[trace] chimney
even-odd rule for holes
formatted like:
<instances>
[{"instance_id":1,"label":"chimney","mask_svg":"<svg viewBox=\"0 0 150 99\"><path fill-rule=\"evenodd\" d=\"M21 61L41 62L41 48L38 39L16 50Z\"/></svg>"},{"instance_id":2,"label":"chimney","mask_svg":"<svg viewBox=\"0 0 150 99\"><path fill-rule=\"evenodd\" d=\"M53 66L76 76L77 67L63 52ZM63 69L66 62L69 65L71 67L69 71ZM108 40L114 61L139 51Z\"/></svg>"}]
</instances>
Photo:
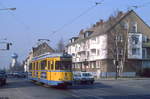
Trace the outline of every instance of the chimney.
<instances>
[{"instance_id":1,"label":"chimney","mask_svg":"<svg viewBox=\"0 0 150 99\"><path fill-rule=\"evenodd\" d=\"M93 27L96 27L96 24L93 24Z\"/></svg>"},{"instance_id":2,"label":"chimney","mask_svg":"<svg viewBox=\"0 0 150 99\"><path fill-rule=\"evenodd\" d=\"M79 33L80 34L84 34L84 30L82 28Z\"/></svg>"},{"instance_id":3,"label":"chimney","mask_svg":"<svg viewBox=\"0 0 150 99\"><path fill-rule=\"evenodd\" d=\"M117 16L120 17L124 16L123 15L123 12L121 11L119 11Z\"/></svg>"},{"instance_id":4,"label":"chimney","mask_svg":"<svg viewBox=\"0 0 150 99\"><path fill-rule=\"evenodd\" d=\"M104 20L102 19L100 19L100 25L103 25L104 24Z\"/></svg>"},{"instance_id":5,"label":"chimney","mask_svg":"<svg viewBox=\"0 0 150 99\"><path fill-rule=\"evenodd\" d=\"M100 24L100 22L96 22L96 26L99 26Z\"/></svg>"}]
</instances>

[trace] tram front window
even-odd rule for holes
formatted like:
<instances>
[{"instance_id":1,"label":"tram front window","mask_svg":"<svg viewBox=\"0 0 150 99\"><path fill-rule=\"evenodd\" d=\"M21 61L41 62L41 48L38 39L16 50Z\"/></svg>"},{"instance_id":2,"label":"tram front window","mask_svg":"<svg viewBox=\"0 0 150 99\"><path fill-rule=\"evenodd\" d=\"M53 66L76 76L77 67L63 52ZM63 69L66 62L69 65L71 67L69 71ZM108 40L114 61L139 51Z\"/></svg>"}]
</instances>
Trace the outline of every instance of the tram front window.
<instances>
[{"instance_id":1,"label":"tram front window","mask_svg":"<svg viewBox=\"0 0 150 99\"><path fill-rule=\"evenodd\" d=\"M56 61L56 70L71 70L72 61L71 63L71 61Z\"/></svg>"}]
</instances>

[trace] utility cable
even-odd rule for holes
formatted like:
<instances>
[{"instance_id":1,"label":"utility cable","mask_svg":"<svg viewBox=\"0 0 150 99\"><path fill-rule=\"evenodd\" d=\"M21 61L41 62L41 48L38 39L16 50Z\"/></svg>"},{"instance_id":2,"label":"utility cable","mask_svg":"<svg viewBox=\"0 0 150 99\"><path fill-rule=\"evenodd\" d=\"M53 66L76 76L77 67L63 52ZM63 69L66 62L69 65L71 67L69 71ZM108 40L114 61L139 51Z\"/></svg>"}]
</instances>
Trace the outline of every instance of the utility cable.
<instances>
[{"instance_id":1,"label":"utility cable","mask_svg":"<svg viewBox=\"0 0 150 99\"><path fill-rule=\"evenodd\" d=\"M56 33L70 25L78 19L90 11L96 7L100 4L102 4L102 1L105 1L103 0L100 2L95 2L95 5L91 6L91 7L84 11L76 17L68 22L69 23L66 23L56 30L51 33L52 34L56 34Z\"/></svg>"},{"instance_id":2,"label":"utility cable","mask_svg":"<svg viewBox=\"0 0 150 99\"><path fill-rule=\"evenodd\" d=\"M150 2L145 3L140 5L134 5L127 8L129 10L133 8L134 9L142 8L150 4Z\"/></svg>"},{"instance_id":3,"label":"utility cable","mask_svg":"<svg viewBox=\"0 0 150 99\"><path fill-rule=\"evenodd\" d=\"M33 32L29 31L31 29L30 26L29 26L23 21L18 17L12 13L12 12L8 10L8 12L16 21L24 26L26 30L27 30L32 33ZM0 2L0 5L4 8L8 8L6 6L1 3L3 2Z\"/></svg>"}]
</instances>

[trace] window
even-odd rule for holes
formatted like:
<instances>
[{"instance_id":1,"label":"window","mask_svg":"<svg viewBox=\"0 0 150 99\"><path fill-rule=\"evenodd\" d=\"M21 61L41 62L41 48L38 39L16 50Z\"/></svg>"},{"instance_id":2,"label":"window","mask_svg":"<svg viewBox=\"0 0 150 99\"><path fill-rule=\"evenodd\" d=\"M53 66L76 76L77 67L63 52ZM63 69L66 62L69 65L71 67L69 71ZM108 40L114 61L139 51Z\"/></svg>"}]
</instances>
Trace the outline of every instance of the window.
<instances>
[{"instance_id":1,"label":"window","mask_svg":"<svg viewBox=\"0 0 150 99\"><path fill-rule=\"evenodd\" d=\"M143 68L150 68L150 61L144 61L142 62Z\"/></svg>"},{"instance_id":2,"label":"window","mask_svg":"<svg viewBox=\"0 0 150 99\"><path fill-rule=\"evenodd\" d=\"M97 54L99 57L100 53L100 50L97 50Z\"/></svg>"},{"instance_id":3,"label":"window","mask_svg":"<svg viewBox=\"0 0 150 99\"><path fill-rule=\"evenodd\" d=\"M92 31L88 31L84 33L84 38L88 37L89 36L94 32Z\"/></svg>"},{"instance_id":4,"label":"window","mask_svg":"<svg viewBox=\"0 0 150 99\"><path fill-rule=\"evenodd\" d=\"M133 35L131 36L132 40L133 45L134 44L138 44L139 42L139 35Z\"/></svg>"},{"instance_id":5,"label":"window","mask_svg":"<svg viewBox=\"0 0 150 99\"><path fill-rule=\"evenodd\" d=\"M39 65L37 61L36 64L36 70L40 69L38 67Z\"/></svg>"},{"instance_id":6,"label":"window","mask_svg":"<svg viewBox=\"0 0 150 99\"><path fill-rule=\"evenodd\" d=\"M94 61L93 64L94 68L96 68L96 61Z\"/></svg>"},{"instance_id":7,"label":"window","mask_svg":"<svg viewBox=\"0 0 150 99\"><path fill-rule=\"evenodd\" d=\"M60 70L60 64L61 66L60 61L56 61L55 66L56 70Z\"/></svg>"},{"instance_id":8,"label":"window","mask_svg":"<svg viewBox=\"0 0 150 99\"><path fill-rule=\"evenodd\" d=\"M142 51L142 58L147 58L147 52L146 48L143 48Z\"/></svg>"},{"instance_id":9,"label":"window","mask_svg":"<svg viewBox=\"0 0 150 99\"><path fill-rule=\"evenodd\" d=\"M137 23L135 22L131 22L131 32L135 33L136 31L137 33Z\"/></svg>"},{"instance_id":10,"label":"window","mask_svg":"<svg viewBox=\"0 0 150 99\"><path fill-rule=\"evenodd\" d=\"M84 73L81 75L89 77L87 76L93 76L89 73Z\"/></svg>"},{"instance_id":11,"label":"window","mask_svg":"<svg viewBox=\"0 0 150 99\"><path fill-rule=\"evenodd\" d=\"M123 35L121 34L117 36L117 41L122 42L123 40Z\"/></svg>"},{"instance_id":12,"label":"window","mask_svg":"<svg viewBox=\"0 0 150 99\"><path fill-rule=\"evenodd\" d=\"M32 66L32 70L35 70L35 63L33 61Z\"/></svg>"},{"instance_id":13,"label":"window","mask_svg":"<svg viewBox=\"0 0 150 99\"><path fill-rule=\"evenodd\" d=\"M140 48L132 48L132 55L140 55Z\"/></svg>"},{"instance_id":14,"label":"window","mask_svg":"<svg viewBox=\"0 0 150 99\"><path fill-rule=\"evenodd\" d=\"M72 62L70 61L56 61L56 70L71 70Z\"/></svg>"},{"instance_id":15,"label":"window","mask_svg":"<svg viewBox=\"0 0 150 99\"><path fill-rule=\"evenodd\" d=\"M145 43L147 42L147 36L142 36L142 42Z\"/></svg>"},{"instance_id":16,"label":"window","mask_svg":"<svg viewBox=\"0 0 150 99\"><path fill-rule=\"evenodd\" d=\"M54 61L51 61L51 70L55 69L54 68Z\"/></svg>"},{"instance_id":17,"label":"window","mask_svg":"<svg viewBox=\"0 0 150 99\"><path fill-rule=\"evenodd\" d=\"M91 43L94 44L96 43L96 37L94 37L91 39Z\"/></svg>"},{"instance_id":18,"label":"window","mask_svg":"<svg viewBox=\"0 0 150 99\"><path fill-rule=\"evenodd\" d=\"M124 29L128 29L129 27L128 22L123 22L122 25Z\"/></svg>"},{"instance_id":19,"label":"window","mask_svg":"<svg viewBox=\"0 0 150 99\"><path fill-rule=\"evenodd\" d=\"M42 78L46 79L47 77L47 76L46 72L41 72L41 78Z\"/></svg>"},{"instance_id":20,"label":"window","mask_svg":"<svg viewBox=\"0 0 150 99\"><path fill-rule=\"evenodd\" d=\"M50 70L50 61L48 61L48 70Z\"/></svg>"},{"instance_id":21,"label":"window","mask_svg":"<svg viewBox=\"0 0 150 99\"><path fill-rule=\"evenodd\" d=\"M92 55L96 55L96 49L91 49L91 53Z\"/></svg>"},{"instance_id":22,"label":"window","mask_svg":"<svg viewBox=\"0 0 150 99\"><path fill-rule=\"evenodd\" d=\"M118 49L119 51L119 55L123 55L123 49Z\"/></svg>"},{"instance_id":23,"label":"window","mask_svg":"<svg viewBox=\"0 0 150 99\"><path fill-rule=\"evenodd\" d=\"M100 68L100 61L95 62L97 63L96 66L96 68Z\"/></svg>"},{"instance_id":24,"label":"window","mask_svg":"<svg viewBox=\"0 0 150 99\"><path fill-rule=\"evenodd\" d=\"M41 70L45 70L46 66L46 60L42 60L41 63Z\"/></svg>"}]
</instances>

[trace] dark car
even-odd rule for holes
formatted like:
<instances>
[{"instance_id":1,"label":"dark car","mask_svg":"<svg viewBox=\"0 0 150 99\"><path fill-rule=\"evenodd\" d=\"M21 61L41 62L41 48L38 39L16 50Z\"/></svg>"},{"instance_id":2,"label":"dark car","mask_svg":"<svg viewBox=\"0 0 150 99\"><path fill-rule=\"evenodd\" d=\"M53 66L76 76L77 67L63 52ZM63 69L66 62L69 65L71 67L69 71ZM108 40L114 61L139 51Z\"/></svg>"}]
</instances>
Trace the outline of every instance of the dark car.
<instances>
[{"instance_id":1,"label":"dark car","mask_svg":"<svg viewBox=\"0 0 150 99\"><path fill-rule=\"evenodd\" d=\"M13 73L13 76L17 78L25 78L26 77L25 73L21 72L17 72Z\"/></svg>"},{"instance_id":2,"label":"dark car","mask_svg":"<svg viewBox=\"0 0 150 99\"><path fill-rule=\"evenodd\" d=\"M6 75L2 73L0 73L0 86L7 84L6 83Z\"/></svg>"}]
</instances>

